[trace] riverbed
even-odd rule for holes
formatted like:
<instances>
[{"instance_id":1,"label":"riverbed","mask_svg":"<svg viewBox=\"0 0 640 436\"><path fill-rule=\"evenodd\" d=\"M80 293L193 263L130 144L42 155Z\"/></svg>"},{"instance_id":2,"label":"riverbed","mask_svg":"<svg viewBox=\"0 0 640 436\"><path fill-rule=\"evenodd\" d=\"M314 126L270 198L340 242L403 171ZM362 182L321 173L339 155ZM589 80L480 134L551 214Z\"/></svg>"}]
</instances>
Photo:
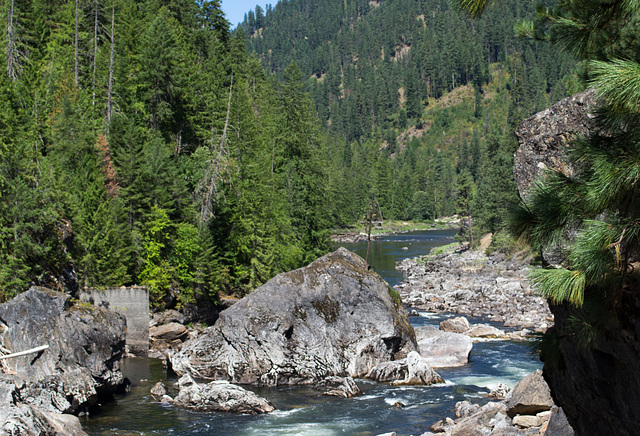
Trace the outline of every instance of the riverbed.
<instances>
[{"instance_id":1,"label":"riverbed","mask_svg":"<svg viewBox=\"0 0 640 436\"><path fill-rule=\"evenodd\" d=\"M124 361L123 372L132 382L131 393L117 396L114 402L105 404L98 414L83 419L84 430L91 435L195 435L374 435L394 431L401 435L418 435L428 430L435 421L451 415L456 402L466 400L481 404L489 400L486 396L492 387L502 382L512 387L524 375L542 367L541 363L530 353L527 342L489 341L475 344L468 364L462 367L437 370L447 383L429 386L395 387L363 380L356 380L364 394L351 400L324 396L312 389L295 387L271 389L252 389L272 402L278 410L268 415L234 415L218 413L200 413L183 410L154 401L149 392L155 382L167 379L160 361L153 359L129 358ZM423 231L385 237L372 242L369 258L373 268L393 285L402 281L402 273L395 272L395 261L424 254L433 247L450 243L453 237L452 231ZM452 315L423 313L410 319L414 326L438 325L441 320ZM342 244L363 256L366 252L366 242L357 244ZM169 378L169 384L176 379Z\"/></svg>"},{"instance_id":2,"label":"riverbed","mask_svg":"<svg viewBox=\"0 0 640 436\"><path fill-rule=\"evenodd\" d=\"M400 283L404 279L403 272L396 270L396 263L404 259L417 257L421 255L428 254L431 249L452 243L457 232L452 230L424 230L384 236L372 240L369 251L369 263L375 271L379 274L393 287ZM367 251L367 241L338 244L365 258Z\"/></svg>"}]
</instances>

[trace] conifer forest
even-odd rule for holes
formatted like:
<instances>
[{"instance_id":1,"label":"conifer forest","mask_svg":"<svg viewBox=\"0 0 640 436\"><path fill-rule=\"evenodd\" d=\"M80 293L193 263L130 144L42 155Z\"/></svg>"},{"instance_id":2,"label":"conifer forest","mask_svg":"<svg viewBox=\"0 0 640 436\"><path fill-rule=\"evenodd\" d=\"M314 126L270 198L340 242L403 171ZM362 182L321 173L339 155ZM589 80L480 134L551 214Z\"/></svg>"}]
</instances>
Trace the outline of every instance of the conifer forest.
<instances>
[{"instance_id":1,"label":"conifer forest","mask_svg":"<svg viewBox=\"0 0 640 436\"><path fill-rule=\"evenodd\" d=\"M277 274L305 265L329 250L330 231L360 222L372 197L376 199L383 219L426 221L455 214L471 215L479 232L499 232L504 228L507 206L518 199L512 172L513 153L517 147L513 127L525 118L584 87L582 63L548 44L515 36L514 24L535 11L532 3L509 0L475 20L466 17L444 0L283 0L265 10L257 6L236 29L231 29L217 0L2 0L0 9L2 65L0 81L0 298L3 302L34 284L65 290L139 284L149 288L153 306L169 294L176 294L180 305L225 294L244 295Z\"/></svg>"}]
</instances>

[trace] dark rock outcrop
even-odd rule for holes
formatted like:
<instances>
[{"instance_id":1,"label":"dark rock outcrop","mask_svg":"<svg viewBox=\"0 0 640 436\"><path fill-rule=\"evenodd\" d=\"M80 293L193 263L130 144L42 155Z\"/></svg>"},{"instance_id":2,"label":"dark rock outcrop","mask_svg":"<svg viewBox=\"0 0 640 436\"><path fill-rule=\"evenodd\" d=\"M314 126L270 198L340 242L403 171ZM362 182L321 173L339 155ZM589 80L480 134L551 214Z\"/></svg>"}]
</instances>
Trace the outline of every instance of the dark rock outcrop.
<instances>
[{"instance_id":1,"label":"dark rock outcrop","mask_svg":"<svg viewBox=\"0 0 640 436\"><path fill-rule=\"evenodd\" d=\"M599 323L596 336L588 346L582 345L570 339L562 340L554 359L545 362L543 373L557 405L561 406L570 425L578 435L608 434L635 436L640 428L640 395L640 297L638 293L640 280L635 273L627 275L625 286L603 321ZM540 132L544 136L555 136L558 140L540 146L540 159L550 168L566 172L568 167L562 159L562 148L566 143L566 139L575 132L587 135L596 127L589 123L589 106L594 104L592 91L588 91L560 102L552 107L552 111L575 114L564 125L556 123L553 118L541 113L530 119L517 131L524 151L539 140L533 132ZM581 318L581 309L564 305L549 304L555 319L555 325L549 333L558 338L569 338L573 320ZM516 166L514 172L521 195L525 196L531 180L535 175L526 174ZM530 153L519 151L525 161L531 161L529 167L535 167L537 158ZM544 252L545 258L549 263L557 263ZM553 419L550 424L552 431L555 426ZM563 421L560 428L567 428Z\"/></svg>"},{"instance_id":2,"label":"dark rock outcrop","mask_svg":"<svg viewBox=\"0 0 640 436\"><path fill-rule=\"evenodd\" d=\"M567 163L564 148L572 137L588 135L593 125L589 109L595 102L594 91L590 89L569 97L523 121L516 129L516 135L520 145L514 156L514 172L520 195L524 198L534 180L546 168L559 170L566 174L571 174L572 169Z\"/></svg>"},{"instance_id":3,"label":"dark rock outcrop","mask_svg":"<svg viewBox=\"0 0 640 436\"><path fill-rule=\"evenodd\" d=\"M385 281L369 269L365 260L343 248L320 258L304 268L280 274L222 313L216 323L197 338L187 341L180 351L169 356L173 370L180 374L189 374L201 379L225 379L233 382L270 386L290 384L316 384L327 376L363 376L378 363L403 358L411 351L416 350L415 335L399 300Z\"/></svg>"},{"instance_id":4,"label":"dark rock outcrop","mask_svg":"<svg viewBox=\"0 0 640 436\"><path fill-rule=\"evenodd\" d=\"M9 404L24 403L36 406L44 411L73 413L95 403L100 395L110 395L123 384L124 378L120 370L120 361L125 345L125 322L123 317L102 307L96 307L75 301L65 294L42 288L32 288L0 306L0 341L5 348L12 352L18 352L45 345L50 348L34 354L8 359L8 372L14 375L5 374L1 376L0 397L12 399Z\"/></svg>"},{"instance_id":5,"label":"dark rock outcrop","mask_svg":"<svg viewBox=\"0 0 640 436\"><path fill-rule=\"evenodd\" d=\"M207 384L200 384L194 381L190 375L186 374L178 381L179 392L177 396L173 399L172 404L182 407L200 411L213 412L211 411L254 414L268 413L276 409L267 400L239 386L230 383L226 381L213 381Z\"/></svg>"},{"instance_id":6,"label":"dark rock outcrop","mask_svg":"<svg viewBox=\"0 0 640 436\"><path fill-rule=\"evenodd\" d=\"M616 310L611 312L606 322L601 328L594 342L588 348L570 341L563 341L556 361L545 362L544 375L552 391L553 397L557 405L562 407L571 426L577 435L612 434L623 436L637 435L640 428L640 398L638 394L640 390L640 297L637 293L640 283L636 283L628 292L624 292ZM550 305L557 321L552 334L562 335L571 330L571 322L578 312L573 308L563 305Z\"/></svg>"}]
</instances>

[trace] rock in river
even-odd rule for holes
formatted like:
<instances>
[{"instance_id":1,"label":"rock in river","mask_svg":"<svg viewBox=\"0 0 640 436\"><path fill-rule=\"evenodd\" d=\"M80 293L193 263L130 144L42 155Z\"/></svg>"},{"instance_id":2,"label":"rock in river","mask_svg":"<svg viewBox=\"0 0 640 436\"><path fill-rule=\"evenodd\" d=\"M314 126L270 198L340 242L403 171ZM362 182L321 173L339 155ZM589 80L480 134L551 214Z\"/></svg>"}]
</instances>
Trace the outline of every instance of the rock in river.
<instances>
[{"instance_id":1,"label":"rock in river","mask_svg":"<svg viewBox=\"0 0 640 436\"><path fill-rule=\"evenodd\" d=\"M360 389L352 377L348 377L330 376L321 381L316 388L323 390L325 395L347 398L351 398L362 394Z\"/></svg>"},{"instance_id":2,"label":"rock in river","mask_svg":"<svg viewBox=\"0 0 640 436\"><path fill-rule=\"evenodd\" d=\"M180 375L187 373L202 379L224 379L234 382L269 386L299 384L316 384L327 376L362 376L379 363L402 358L417 348L414 332L402 307L399 297L379 275L370 270L363 259L343 248L321 257L306 267L278 275L221 314L216 323L197 338L187 341L180 351L169 356L173 370Z\"/></svg>"},{"instance_id":3,"label":"rock in river","mask_svg":"<svg viewBox=\"0 0 640 436\"><path fill-rule=\"evenodd\" d=\"M537 370L524 378L517 383L506 402L507 408L507 413L511 418L517 414L533 414L550 410L554 404L549 388L542 375L542 371Z\"/></svg>"},{"instance_id":4,"label":"rock in river","mask_svg":"<svg viewBox=\"0 0 640 436\"><path fill-rule=\"evenodd\" d=\"M250 391L248 391L239 386L230 383L226 381L213 381L207 384L202 384L196 383L190 375L186 374L178 381L179 390L179 394L173 399L172 403L179 406L192 409L199 411L211 411L255 414L264 413L268 413L276 409L267 400Z\"/></svg>"},{"instance_id":5,"label":"rock in river","mask_svg":"<svg viewBox=\"0 0 640 436\"><path fill-rule=\"evenodd\" d=\"M429 365L435 368L463 366L468 363L470 353L473 346L473 340L468 336L462 334L442 331L430 326L425 326L415 328L416 336L422 357L425 358Z\"/></svg>"},{"instance_id":6,"label":"rock in river","mask_svg":"<svg viewBox=\"0 0 640 436\"><path fill-rule=\"evenodd\" d=\"M366 377L379 382L390 382L394 385L428 385L445 382L440 375L435 372L427 362L419 353L414 351L410 353L406 358L395 361L387 362L383 362L370 370Z\"/></svg>"}]
</instances>

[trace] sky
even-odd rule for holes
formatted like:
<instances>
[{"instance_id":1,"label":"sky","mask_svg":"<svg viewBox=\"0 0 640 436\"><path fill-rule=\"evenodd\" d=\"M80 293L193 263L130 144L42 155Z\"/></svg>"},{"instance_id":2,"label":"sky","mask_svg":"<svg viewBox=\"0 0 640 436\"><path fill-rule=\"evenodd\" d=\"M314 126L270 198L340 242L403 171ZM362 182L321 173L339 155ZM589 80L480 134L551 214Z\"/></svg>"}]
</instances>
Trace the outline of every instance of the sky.
<instances>
[{"instance_id":1,"label":"sky","mask_svg":"<svg viewBox=\"0 0 640 436\"><path fill-rule=\"evenodd\" d=\"M242 22L245 14L250 10L255 10L256 5L259 4L263 10L266 10L266 5L269 4L275 6L279 0L222 0L221 5L226 15L227 20L230 22L232 28L236 27L238 23Z\"/></svg>"}]
</instances>

